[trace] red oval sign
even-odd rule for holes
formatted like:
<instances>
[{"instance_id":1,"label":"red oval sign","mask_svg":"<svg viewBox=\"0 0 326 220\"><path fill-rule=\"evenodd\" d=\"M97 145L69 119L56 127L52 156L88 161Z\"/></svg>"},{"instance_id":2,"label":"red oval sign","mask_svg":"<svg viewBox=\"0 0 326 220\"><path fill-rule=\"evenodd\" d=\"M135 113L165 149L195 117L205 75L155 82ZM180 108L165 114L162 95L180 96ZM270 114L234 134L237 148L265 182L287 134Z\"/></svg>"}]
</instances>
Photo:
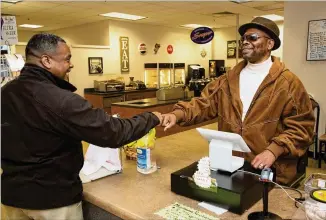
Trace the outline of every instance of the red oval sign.
<instances>
[{"instance_id":1,"label":"red oval sign","mask_svg":"<svg viewBox=\"0 0 326 220\"><path fill-rule=\"evenodd\" d=\"M172 45L168 45L167 48L167 50L168 54L172 54L173 52L173 46Z\"/></svg>"}]
</instances>

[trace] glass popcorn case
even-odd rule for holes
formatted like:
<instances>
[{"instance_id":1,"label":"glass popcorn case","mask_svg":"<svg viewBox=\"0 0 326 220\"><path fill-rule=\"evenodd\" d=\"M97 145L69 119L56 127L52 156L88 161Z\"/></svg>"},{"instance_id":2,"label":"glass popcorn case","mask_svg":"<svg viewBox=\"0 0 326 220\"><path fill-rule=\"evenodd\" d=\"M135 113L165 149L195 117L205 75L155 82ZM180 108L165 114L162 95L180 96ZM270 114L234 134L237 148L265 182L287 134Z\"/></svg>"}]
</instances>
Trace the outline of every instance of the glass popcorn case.
<instances>
[{"instance_id":1,"label":"glass popcorn case","mask_svg":"<svg viewBox=\"0 0 326 220\"><path fill-rule=\"evenodd\" d=\"M156 63L145 63L144 66L145 69L144 82L147 88L159 88L158 82L159 84L158 77L158 64Z\"/></svg>"},{"instance_id":2,"label":"glass popcorn case","mask_svg":"<svg viewBox=\"0 0 326 220\"><path fill-rule=\"evenodd\" d=\"M174 63L173 74L173 83L174 85L179 86L185 85L185 63Z\"/></svg>"},{"instance_id":3,"label":"glass popcorn case","mask_svg":"<svg viewBox=\"0 0 326 220\"><path fill-rule=\"evenodd\" d=\"M159 88L162 88L171 86L173 82L172 81L171 73L172 73L173 68L173 64L171 63L159 63L158 74L159 72Z\"/></svg>"}]
</instances>

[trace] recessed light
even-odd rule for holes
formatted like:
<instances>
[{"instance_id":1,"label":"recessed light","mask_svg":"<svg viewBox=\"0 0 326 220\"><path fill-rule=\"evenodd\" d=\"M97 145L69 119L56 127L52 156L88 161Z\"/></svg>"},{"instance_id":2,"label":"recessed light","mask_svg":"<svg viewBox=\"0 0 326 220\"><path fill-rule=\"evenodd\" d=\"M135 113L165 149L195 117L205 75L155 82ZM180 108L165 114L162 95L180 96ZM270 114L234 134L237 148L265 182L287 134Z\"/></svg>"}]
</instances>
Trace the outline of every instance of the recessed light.
<instances>
[{"instance_id":1,"label":"recessed light","mask_svg":"<svg viewBox=\"0 0 326 220\"><path fill-rule=\"evenodd\" d=\"M15 4L22 1L23 0L2 0L2 2L6 3L10 3Z\"/></svg>"},{"instance_id":2,"label":"recessed light","mask_svg":"<svg viewBox=\"0 0 326 220\"><path fill-rule=\"evenodd\" d=\"M251 0L234 0L230 1L238 4L244 3L251 2Z\"/></svg>"},{"instance_id":3,"label":"recessed light","mask_svg":"<svg viewBox=\"0 0 326 220\"><path fill-rule=\"evenodd\" d=\"M19 25L19 27L30 28L35 28L33 29L38 28L44 27L42 26L44 25L39 25L27 24L21 24L23 25Z\"/></svg>"},{"instance_id":4,"label":"recessed light","mask_svg":"<svg viewBox=\"0 0 326 220\"><path fill-rule=\"evenodd\" d=\"M141 16L128 14L116 12L112 12L108 13L102 14L99 15L109 17L122 19L133 20L139 20L147 18L143 16Z\"/></svg>"},{"instance_id":5,"label":"recessed light","mask_svg":"<svg viewBox=\"0 0 326 220\"><path fill-rule=\"evenodd\" d=\"M203 27L207 27L212 28L210 27L205 25L197 24L183 24L185 25L180 25L180 26L188 28L194 28Z\"/></svg>"},{"instance_id":6,"label":"recessed light","mask_svg":"<svg viewBox=\"0 0 326 220\"><path fill-rule=\"evenodd\" d=\"M269 19L273 21L279 21L284 20L284 17L274 14L268 14L270 15L255 16L256 17L263 17Z\"/></svg>"}]
</instances>

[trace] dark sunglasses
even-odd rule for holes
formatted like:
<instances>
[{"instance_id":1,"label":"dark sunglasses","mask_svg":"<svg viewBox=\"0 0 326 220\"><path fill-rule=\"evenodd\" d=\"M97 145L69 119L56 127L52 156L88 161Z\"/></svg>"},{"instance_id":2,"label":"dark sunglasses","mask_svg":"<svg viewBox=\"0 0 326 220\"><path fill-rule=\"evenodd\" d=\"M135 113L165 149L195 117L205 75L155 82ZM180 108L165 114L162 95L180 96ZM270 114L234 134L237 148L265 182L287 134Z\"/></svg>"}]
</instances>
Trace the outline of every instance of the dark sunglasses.
<instances>
[{"instance_id":1,"label":"dark sunglasses","mask_svg":"<svg viewBox=\"0 0 326 220\"><path fill-rule=\"evenodd\" d=\"M258 40L260 38L266 38L271 39L270 37L264 36L260 36L256 33L252 33L252 34L243 35L240 39L241 42L245 41L245 40L249 42L254 42Z\"/></svg>"}]
</instances>

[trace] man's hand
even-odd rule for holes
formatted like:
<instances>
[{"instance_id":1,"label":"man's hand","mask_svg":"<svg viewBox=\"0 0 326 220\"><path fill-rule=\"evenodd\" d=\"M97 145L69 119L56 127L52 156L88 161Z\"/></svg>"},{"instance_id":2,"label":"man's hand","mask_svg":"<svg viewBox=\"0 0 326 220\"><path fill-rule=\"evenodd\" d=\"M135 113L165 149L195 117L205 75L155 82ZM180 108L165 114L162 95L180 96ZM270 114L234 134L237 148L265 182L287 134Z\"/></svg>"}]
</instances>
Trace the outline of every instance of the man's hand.
<instances>
[{"instance_id":1,"label":"man's hand","mask_svg":"<svg viewBox=\"0 0 326 220\"><path fill-rule=\"evenodd\" d=\"M160 122L158 126L161 126L163 122L163 117L161 113L159 112L152 112L157 118L158 116L158 118Z\"/></svg>"},{"instance_id":2,"label":"man's hand","mask_svg":"<svg viewBox=\"0 0 326 220\"><path fill-rule=\"evenodd\" d=\"M259 168L260 169L268 168L272 166L276 159L273 153L268 150L264 150L263 152L259 154L252 160L251 164L255 169Z\"/></svg>"},{"instance_id":3,"label":"man's hand","mask_svg":"<svg viewBox=\"0 0 326 220\"><path fill-rule=\"evenodd\" d=\"M167 113L169 114L165 114L161 115L163 116L163 121L162 126L166 127L164 129L164 131L165 131L169 129L175 125L177 121L176 115L175 115L171 113Z\"/></svg>"}]
</instances>

